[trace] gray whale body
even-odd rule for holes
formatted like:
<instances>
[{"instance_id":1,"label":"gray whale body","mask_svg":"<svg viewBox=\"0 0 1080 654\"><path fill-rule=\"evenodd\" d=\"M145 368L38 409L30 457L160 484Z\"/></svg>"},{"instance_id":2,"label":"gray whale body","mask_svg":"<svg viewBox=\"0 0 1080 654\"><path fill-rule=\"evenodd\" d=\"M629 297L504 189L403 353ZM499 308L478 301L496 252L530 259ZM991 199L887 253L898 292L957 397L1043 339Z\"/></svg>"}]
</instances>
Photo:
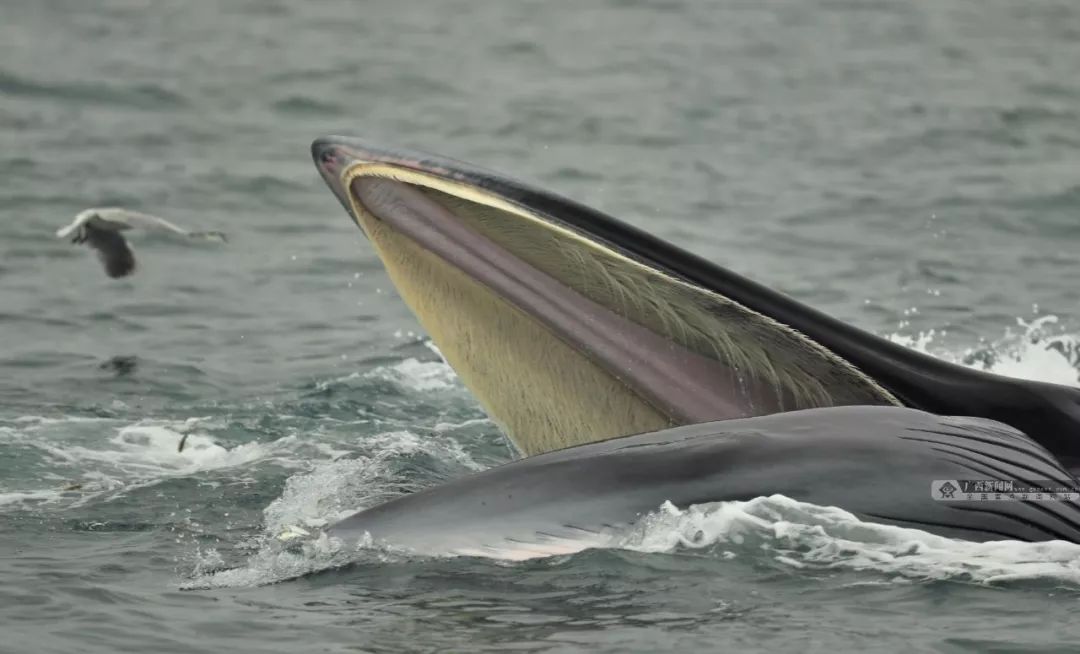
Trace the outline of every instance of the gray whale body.
<instances>
[{"instance_id":1,"label":"gray whale body","mask_svg":"<svg viewBox=\"0 0 1080 654\"><path fill-rule=\"evenodd\" d=\"M982 418L944 417L908 408L857 406L814 409L686 426L568 448L522 459L358 512L330 527L328 533L349 542L367 539L426 555L456 554L516 558L568 553L603 543L608 534L630 525L668 501L679 507L777 494L814 504L841 507L866 520L921 529L931 533L977 541L1012 539L1026 541L1064 540L1080 543L1080 506L1074 501L949 501L931 496L935 480L1021 481L1075 488L1076 480L1041 446L1009 426Z\"/></svg>"}]
</instances>

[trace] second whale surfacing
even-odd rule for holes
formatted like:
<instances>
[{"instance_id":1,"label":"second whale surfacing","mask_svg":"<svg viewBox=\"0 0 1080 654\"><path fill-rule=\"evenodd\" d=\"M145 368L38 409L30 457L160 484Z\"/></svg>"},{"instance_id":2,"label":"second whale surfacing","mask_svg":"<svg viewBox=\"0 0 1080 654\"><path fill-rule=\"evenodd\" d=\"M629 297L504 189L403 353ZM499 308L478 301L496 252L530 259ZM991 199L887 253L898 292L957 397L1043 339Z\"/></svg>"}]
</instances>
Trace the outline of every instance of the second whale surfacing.
<instances>
[{"instance_id":1,"label":"second whale surfacing","mask_svg":"<svg viewBox=\"0 0 1080 654\"><path fill-rule=\"evenodd\" d=\"M931 532L973 539L1080 540L1080 511L1075 502L948 502L930 497L933 480L991 480L1076 486L1070 470L1080 465L1080 389L991 375L940 361L855 328L573 201L461 162L420 153L381 148L356 139L328 136L311 146L320 173L375 248L397 290L469 390L527 458L360 512L331 528L331 534L359 538L362 534L422 552L506 555L574 548L669 501L679 506L775 494L849 510L868 519L918 527Z\"/></svg>"}]
</instances>

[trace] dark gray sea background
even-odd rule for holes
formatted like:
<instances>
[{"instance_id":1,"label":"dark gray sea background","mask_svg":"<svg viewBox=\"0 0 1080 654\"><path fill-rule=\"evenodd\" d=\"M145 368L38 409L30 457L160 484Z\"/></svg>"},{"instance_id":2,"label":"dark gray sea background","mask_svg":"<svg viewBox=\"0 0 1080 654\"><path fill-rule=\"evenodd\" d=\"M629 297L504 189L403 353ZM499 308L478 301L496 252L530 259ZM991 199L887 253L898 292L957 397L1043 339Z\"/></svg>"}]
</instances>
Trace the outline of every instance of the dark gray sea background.
<instances>
[{"instance_id":1,"label":"dark gray sea background","mask_svg":"<svg viewBox=\"0 0 1080 654\"><path fill-rule=\"evenodd\" d=\"M700 2L671 0L370 2L274 0L3 0L0 4L0 518L0 652L21 652L778 651L1073 652L1080 638L1080 545L1003 543L979 545L872 528L836 510L771 498L656 515L618 547L520 563L471 559L417 559L284 546L273 537L292 524L312 529L342 512L510 459L507 443L427 341L390 284L376 256L316 174L307 148L318 135L341 132L469 160L571 196L854 324L947 359L1018 376L1080 385L1080 4L1070 0L841 0ZM193 228L225 230L229 243L195 245L134 233L141 270L122 282L106 279L92 253L52 236L83 208L104 204L146 210Z\"/></svg>"}]
</instances>

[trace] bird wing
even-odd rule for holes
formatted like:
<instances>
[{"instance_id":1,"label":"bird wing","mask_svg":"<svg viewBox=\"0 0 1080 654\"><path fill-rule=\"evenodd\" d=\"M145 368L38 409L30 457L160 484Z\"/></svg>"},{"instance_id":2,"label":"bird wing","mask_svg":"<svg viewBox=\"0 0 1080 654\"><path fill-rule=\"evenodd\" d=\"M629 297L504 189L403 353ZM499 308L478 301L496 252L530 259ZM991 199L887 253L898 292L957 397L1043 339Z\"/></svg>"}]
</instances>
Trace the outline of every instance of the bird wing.
<instances>
[{"instance_id":1,"label":"bird wing","mask_svg":"<svg viewBox=\"0 0 1080 654\"><path fill-rule=\"evenodd\" d=\"M119 229L139 227L151 230L167 231L195 239L202 239L226 242L227 238L224 233L217 231L188 231L163 218L140 212L117 208L98 209L96 215L91 218L91 224L95 225L108 223L110 228Z\"/></svg>"},{"instance_id":2,"label":"bird wing","mask_svg":"<svg viewBox=\"0 0 1080 654\"><path fill-rule=\"evenodd\" d=\"M112 278L118 278L130 274L135 268L135 260L133 252L124 238L118 231L95 229L89 226L86 230L86 242L97 251L99 257L104 265L107 275Z\"/></svg>"},{"instance_id":3,"label":"bird wing","mask_svg":"<svg viewBox=\"0 0 1080 654\"><path fill-rule=\"evenodd\" d=\"M189 232L162 218L145 213L118 208L96 209L95 215L90 218L90 224L105 229L119 230L129 228L140 228L151 230L168 231L187 236Z\"/></svg>"},{"instance_id":4,"label":"bird wing","mask_svg":"<svg viewBox=\"0 0 1080 654\"><path fill-rule=\"evenodd\" d=\"M150 231L166 231L194 239L213 240L223 242L228 241L224 233L215 231L202 231L190 232L161 217L116 207L86 209L79 213L71 224L58 230L56 234L60 239L75 233L77 238L81 237L83 232L92 229L99 231L120 231L133 228L141 228Z\"/></svg>"},{"instance_id":5,"label":"bird wing","mask_svg":"<svg viewBox=\"0 0 1080 654\"><path fill-rule=\"evenodd\" d=\"M72 223L56 231L57 238L65 238L77 230L93 218L100 210L91 208L83 211L76 215Z\"/></svg>"}]
</instances>

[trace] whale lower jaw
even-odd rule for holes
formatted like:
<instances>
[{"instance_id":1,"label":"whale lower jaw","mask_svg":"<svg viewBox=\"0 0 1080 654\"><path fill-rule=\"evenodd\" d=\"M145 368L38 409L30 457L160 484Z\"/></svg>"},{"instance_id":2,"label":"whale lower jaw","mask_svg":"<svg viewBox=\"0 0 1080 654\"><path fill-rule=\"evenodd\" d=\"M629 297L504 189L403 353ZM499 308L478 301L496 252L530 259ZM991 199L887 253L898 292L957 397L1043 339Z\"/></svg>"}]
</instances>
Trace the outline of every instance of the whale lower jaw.
<instances>
[{"instance_id":1,"label":"whale lower jaw","mask_svg":"<svg viewBox=\"0 0 1080 654\"><path fill-rule=\"evenodd\" d=\"M991 483L1051 483L1060 488L1077 488L1077 482L1047 451L1009 426L982 419L941 417L915 410L895 407L831 407L680 427L568 448L515 461L361 511L331 527L329 535L355 542L366 533L377 542L428 555L465 555L512 559L573 553L587 548L610 546L643 518L667 503L681 509L704 504L779 495L815 505L839 507L864 520L920 529L929 533L978 541L1010 539L1028 541L1061 540L1080 543L1080 504L1071 499L1051 502L1017 500L983 501L934 495L942 480L964 480Z\"/></svg>"}]
</instances>

